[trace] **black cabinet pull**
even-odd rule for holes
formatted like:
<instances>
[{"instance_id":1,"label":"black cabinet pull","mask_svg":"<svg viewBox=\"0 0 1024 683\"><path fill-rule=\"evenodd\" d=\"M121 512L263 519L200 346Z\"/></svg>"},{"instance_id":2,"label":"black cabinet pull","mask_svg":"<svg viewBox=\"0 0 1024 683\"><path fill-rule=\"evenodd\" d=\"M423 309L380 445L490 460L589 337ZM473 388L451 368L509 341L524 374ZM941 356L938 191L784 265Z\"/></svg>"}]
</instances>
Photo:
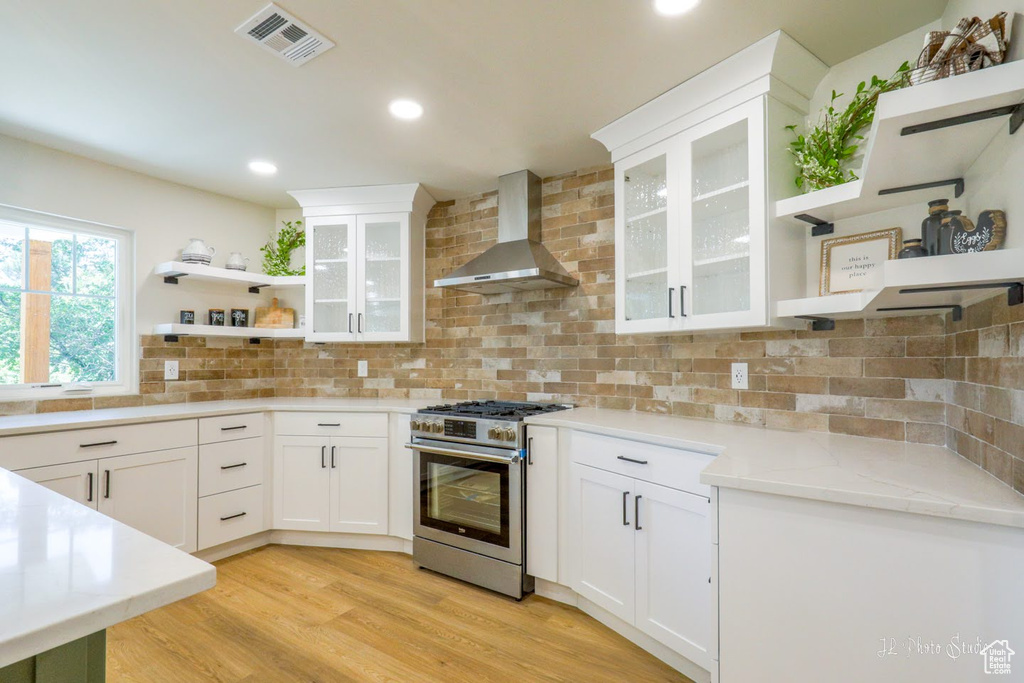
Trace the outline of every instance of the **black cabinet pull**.
<instances>
[{"instance_id":1,"label":"black cabinet pull","mask_svg":"<svg viewBox=\"0 0 1024 683\"><path fill-rule=\"evenodd\" d=\"M348 317L348 332L351 333L353 332L353 314L349 312Z\"/></svg>"},{"instance_id":2,"label":"black cabinet pull","mask_svg":"<svg viewBox=\"0 0 1024 683\"><path fill-rule=\"evenodd\" d=\"M246 516L247 512L242 512L224 517L220 517L220 521L226 521Z\"/></svg>"},{"instance_id":3,"label":"black cabinet pull","mask_svg":"<svg viewBox=\"0 0 1024 683\"><path fill-rule=\"evenodd\" d=\"M687 317L685 310L685 300L684 298L685 294L686 286L680 286L680 313L681 317Z\"/></svg>"},{"instance_id":4,"label":"black cabinet pull","mask_svg":"<svg viewBox=\"0 0 1024 683\"><path fill-rule=\"evenodd\" d=\"M617 459L632 463L645 465L648 464L648 460L641 460L635 459L619 455L621 456L617 456Z\"/></svg>"},{"instance_id":5,"label":"black cabinet pull","mask_svg":"<svg viewBox=\"0 0 1024 683\"><path fill-rule=\"evenodd\" d=\"M629 526L630 524L627 518L627 500L629 495L628 491L623 492L622 508L623 526Z\"/></svg>"},{"instance_id":6,"label":"black cabinet pull","mask_svg":"<svg viewBox=\"0 0 1024 683\"><path fill-rule=\"evenodd\" d=\"M363 313L358 313L357 318L357 330L359 333L363 333Z\"/></svg>"},{"instance_id":7,"label":"black cabinet pull","mask_svg":"<svg viewBox=\"0 0 1024 683\"><path fill-rule=\"evenodd\" d=\"M241 463L235 464L227 466L221 466L220 470L228 470L243 467L247 465L246 461Z\"/></svg>"},{"instance_id":8,"label":"black cabinet pull","mask_svg":"<svg viewBox=\"0 0 1024 683\"><path fill-rule=\"evenodd\" d=\"M93 496L94 474L91 472L87 472L87 502L93 502Z\"/></svg>"},{"instance_id":9,"label":"black cabinet pull","mask_svg":"<svg viewBox=\"0 0 1024 683\"><path fill-rule=\"evenodd\" d=\"M109 441L99 442L84 444L80 444L80 448L89 448L103 446L114 445L119 442L116 440Z\"/></svg>"},{"instance_id":10,"label":"black cabinet pull","mask_svg":"<svg viewBox=\"0 0 1024 683\"><path fill-rule=\"evenodd\" d=\"M221 431L228 431L243 430L247 428L247 425L239 425L237 426L227 427L223 427L222 426Z\"/></svg>"},{"instance_id":11,"label":"black cabinet pull","mask_svg":"<svg viewBox=\"0 0 1024 683\"><path fill-rule=\"evenodd\" d=\"M642 495L636 495L634 499L634 517L635 529L638 531L644 528L640 525L639 510L639 506Z\"/></svg>"},{"instance_id":12,"label":"black cabinet pull","mask_svg":"<svg viewBox=\"0 0 1024 683\"><path fill-rule=\"evenodd\" d=\"M674 318L675 316L673 313L673 299L675 288L670 286L669 290L668 303L668 318Z\"/></svg>"},{"instance_id":13,"label":"black cabinet pull","mask_svg":"<svg viewBox=\"0 0 1024 683\"><path fill-rule=\"evenodd\" d=\"M528 437L527 442L527 465L533 465L532 450L533 437Z\"/></svg>"},{"instance_id":14,"label":"black cabinet pull","mask_svg":"<svg viewBox=\"0 0 1024 683\"><path fill-rule=\"evenodd\" d=\"M322 447L321 460L321 464L322 468L326 468L326 445Z\"/></svg>"},{"instance_id":15,"label":"black cabinet pull","mask_svg":"<svg viewBox=\"0 0 1024 683\"><path fill-rule=\"evenodd\" d=\"M109 499L111 494L111 470L104 470L105 478L105 485L104 498Z\"/></svg>"},{"instance_id":16,"label":"black cabinet pull","mask_svg":"<svg viewBox=\"0 0 1024 683\"><path fill-rule=\"evenodd\" d=\"M335 458L336 446L331 445L331 468L336 468L336 462Z\"/></svg>"},{"instance_id":17,"label":"black cabinet pull","mask_svg":"<svg viewBox=\"0 0 1024 683\"><path fill-rule=\"evenodd\" d=\"M339 423L318 423L319 428L320 427L339 427L342 425Z\"/></svg>"}]
</instances>

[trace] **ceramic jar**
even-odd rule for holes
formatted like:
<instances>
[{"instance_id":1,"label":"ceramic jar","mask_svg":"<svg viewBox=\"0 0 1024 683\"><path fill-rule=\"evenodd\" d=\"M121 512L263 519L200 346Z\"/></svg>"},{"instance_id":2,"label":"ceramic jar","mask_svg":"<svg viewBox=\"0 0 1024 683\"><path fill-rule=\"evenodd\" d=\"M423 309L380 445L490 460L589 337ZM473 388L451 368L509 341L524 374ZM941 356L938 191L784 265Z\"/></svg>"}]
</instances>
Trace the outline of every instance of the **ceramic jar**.
<instances>
[{"instance_id":1,"label":"ceramic jar","mask_svg":"<svg viewBox=\"0 0 1024 683\"><path fill-rule=\"evenodd\" d=\"M216 249L212 247L207 247L203 239L191 238L189 243L182 251L182 261L188 263L199 263L209 265L212 259L212 256L216 254Z\"/></svg>"},{"instance_id":2,"label":"ceramic jar","mask_svg":"<svg viewBox=\"0 0 1024 683\"><path fill-rule=\"evenodd\" d=\"M939 199L928 202L929 211L929 215L922 223L922 228L921 237L922 245L927 255L932 256L939 254L939 236L942 219L942 214L948 210L948 199Z\"/></svg>"},{"instance_id":3,"label":"ceramic jar","mask_svg":"<svg viewBox=\"0 0 1024 683\"><path fill-rule=\"evenodd\" d=\"M898 258L901 259L924 257L929 255L922 245L922 239L909 239L904 241L904 247L898 254Z\"/></svg>"},{"instance_id":4,"label":"ceramic jar","mask_svg":"<svg viewBox=\"0 0 1024 683\"><path fill-rule=\"evenodd\" d=\"M247 264L250 259L244 258L240 252L231 252L226 262L226 268L234 270L245 271L247 268Z\"/></svg>"}]
</instances>

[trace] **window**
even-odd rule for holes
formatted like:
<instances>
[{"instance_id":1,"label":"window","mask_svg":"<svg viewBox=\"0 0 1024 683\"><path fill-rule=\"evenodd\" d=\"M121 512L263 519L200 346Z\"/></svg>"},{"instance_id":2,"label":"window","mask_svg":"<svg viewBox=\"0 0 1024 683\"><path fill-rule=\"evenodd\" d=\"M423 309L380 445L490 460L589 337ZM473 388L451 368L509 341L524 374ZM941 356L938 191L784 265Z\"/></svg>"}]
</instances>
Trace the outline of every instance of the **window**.
<instances>
[{"instance_id":1,"label":"window","mask_svg":"<svg viewBox=\"0 0 1024 683\"><path fill-rule=\"evenodd\" d=\"M0 399L45 398L124 392L135 388L135 355L131 339L131 235L123 230L3 208L0 212Z\"/></svg>"}]
</instances>

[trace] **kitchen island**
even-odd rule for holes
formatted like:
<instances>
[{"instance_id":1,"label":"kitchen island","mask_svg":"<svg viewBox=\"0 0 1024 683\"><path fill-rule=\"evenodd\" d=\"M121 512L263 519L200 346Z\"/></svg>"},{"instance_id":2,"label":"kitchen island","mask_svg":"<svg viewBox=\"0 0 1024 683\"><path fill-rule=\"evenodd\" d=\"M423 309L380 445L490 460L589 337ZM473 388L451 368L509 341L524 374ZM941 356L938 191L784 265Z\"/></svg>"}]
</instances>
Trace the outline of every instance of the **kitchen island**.
<instances>
[{"instance_id":1,"label":"kitchen island","mask_svg":"<svg viewBox=\"0 0 1024 683\"><path fill-rule=\"evenodd\" d=\"M215 567L13 473L0 469L0 680L7 682L64 680L103 681L105 674L105 628L215 586Z\"/></svg>"}]
</instances>

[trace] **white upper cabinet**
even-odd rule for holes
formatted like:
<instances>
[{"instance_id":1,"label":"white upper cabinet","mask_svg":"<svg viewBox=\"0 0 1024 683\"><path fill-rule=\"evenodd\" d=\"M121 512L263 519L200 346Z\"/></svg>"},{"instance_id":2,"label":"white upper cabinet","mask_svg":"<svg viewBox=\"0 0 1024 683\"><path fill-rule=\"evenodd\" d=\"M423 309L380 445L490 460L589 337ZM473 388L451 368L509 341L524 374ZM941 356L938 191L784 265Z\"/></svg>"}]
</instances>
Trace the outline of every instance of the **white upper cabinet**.
<instances>
[{"instance_id":1,"label":"white upper cabinet","mask_svg":"<svg viewBox=\"0 0 1024 683\"><path fill-rule=\"evenodd\" d=\"M827 67L780 31L598 131L593 135L611 151L616 170L616 333L655 333L764 327L776 324L769 302L802 290L804 249L798 233L774 228L768 209L780 197L793 195L795 171L787 146L792 137L784 126L801 122L812 94Z\"/></svg>"},{"instance_id":2,"label":"white upper cabinet","mask_svg":"<svg viewBox=\"0 0 1024 683\"><path fill-rule=\"evenodd\" d=\"M408 185L355 187L290 192L302 206L307 228L307 286L306 293L307 339L316 342L421 342L424 335L424 236L426 217L434 201L421 186Z\"/></svg>"}]
</instances>

